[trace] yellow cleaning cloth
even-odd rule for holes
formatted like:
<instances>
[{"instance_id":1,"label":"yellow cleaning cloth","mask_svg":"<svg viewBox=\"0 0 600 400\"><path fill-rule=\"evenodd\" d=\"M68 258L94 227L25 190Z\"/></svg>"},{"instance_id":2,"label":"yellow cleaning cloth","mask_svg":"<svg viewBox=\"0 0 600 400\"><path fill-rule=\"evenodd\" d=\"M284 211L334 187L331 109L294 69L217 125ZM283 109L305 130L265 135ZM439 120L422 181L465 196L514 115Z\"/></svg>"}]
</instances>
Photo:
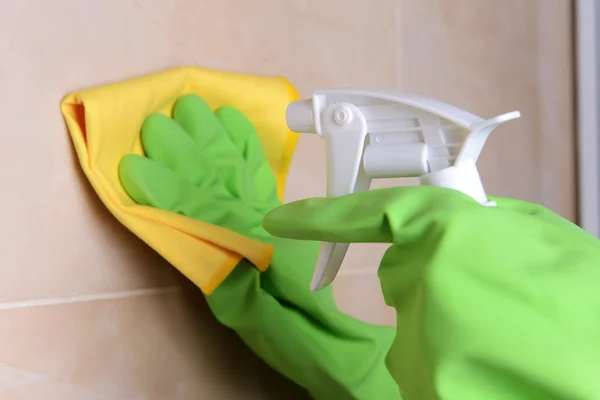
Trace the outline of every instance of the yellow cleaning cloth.
<instances>
[{"instance_id":1,"label":"yellow cleaning cloth","mask_svg":"<svg viewBox=\"0 0 600 400\"><path fill-rule=\"evenodd\" d=\"M60 104L81 165L87 177L103 203L118 220L153 248L208 295L219 286L242 258L247 258L262 272L268 267L273 251L271 246L248 238L223 228L173 213L135 204L122 188L118 175L118 164L125 154L143 154L140 138L140 129L145 118L152 113L161 113L170 116L175 101L183 95L193 93L199 95L214 109L224 105L232 105L241 110L253 123L261 137L269 163L277 179L279 196L282 197L287 172L297 141L297 135L289 131L284 117L287 104L299 98L295 89L287 80L280 77L265 77L217 71L193 67L183 67L70 94Z\"/></svg>"}]
</instances>

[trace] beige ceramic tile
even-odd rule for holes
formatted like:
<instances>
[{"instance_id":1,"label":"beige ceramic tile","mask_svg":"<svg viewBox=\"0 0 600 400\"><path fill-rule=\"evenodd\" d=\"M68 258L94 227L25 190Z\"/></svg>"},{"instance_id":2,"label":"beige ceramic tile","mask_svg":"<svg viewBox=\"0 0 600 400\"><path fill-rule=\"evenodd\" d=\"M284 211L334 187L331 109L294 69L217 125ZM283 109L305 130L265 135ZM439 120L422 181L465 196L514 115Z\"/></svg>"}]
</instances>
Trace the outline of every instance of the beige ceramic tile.
<instances>
[{"instance_id":1,"label":"beige ceramic tile","mask_svg":"<svg viewBox=\"0 0 600 400\"><path fill-rule=\"evenodd\" d=\"M341 310L350 315L367 322L376 324L395 325L396 318L394 309L386 305L384 301L378 276L374 273L362 273L364 274L346 275L339 276L333 283L334 293L337 302Z\"/></svg>"},{"instance_id":2,"label":"beige ceramic tile","mask_svg":"<svg viewBox=\"0 0 600 400\"><path fill-rule=\"evenodd\" d=\"M400 10L398 22L399 40L398 44L399 88L444 100L487 118L514 110L522 111L522 119L508 123L492 133L478 163L486 189L491 194L512 197L540 203L572 220L576 217L574 100L572 0L454 0L450 1L430 0L404 0L399 3Z\"/></svg>"},{"instance_id":3,"label":"beige ceramic tile","mask_svg":"<svg viewBox=\"0 0 600 400\"><path fill-rule=\"evenodd\" d=\"M259 74L284 74L305 94L316 89L344 87L379 87L388 88L396 83L396 38L395 34L396 0L378 0L376 8L371 3L360 0L341 1L297 0L284 1L272 0L263 0L258 8L255 3L239 0L229 0L218 2L179 0L168 2L157 0L137 0L138 9L154 21L159 29L169 32L172 44L172 53L185 62L196 64L207 64L213 67L225 69L238 69Z\"/></svg>"},{"instance_id":4,"label":"beige ceramic tile","mask_svg":"<svg viewBox=\"0 0 600 400\"><path fill-rule=\"evenodd\" d=\"M350 247L342 264L339 275L353 275L363 273L376 273L378 267L382 257L389 246L389 244L374 243L355 243L350 245Z\"/></svg>"},{"instance_id":5,"label":"beige ceramic tile","mask_svg":"<svg viewBox=\"0 0 600 400\"><path fill-rule=\"evenodd\" d=\"M0 311L0 398L4 400L164 400L205 399L224 400L279 399L283 398L308 399L304 392L271 370L252 354L234 333L219 325L211 315L197 290L183 292L177 291L154 296L85 302L45 307L35 307Z\"/></svg>"},{"instance_id":6,"label":"beige ceramic tile","mask_svg":"<svg viewBox=\"0 0 600 400\"><path fill-rule=\"evenodd\" d=\"M112 0L100 1L59 0L52 2L25 0L3 4L0 16L0 53L4 55L0 68L0 119L3 123L2 132L0 183L3 189L0 204L5 211L0 235L3 245L0 287L0 301L6 301L143 288L171 284L170 268L118 224L99 202L79 170L59 109L59 101L69 92L175 66L192 65L261 74L281 74L288 77L306 94L316 88L358 86L388 87L395 82L394 0L381 0L375 8L365 1L265 0L259 5L244 0L208 1Z\"/></svg>"}]
</instances>

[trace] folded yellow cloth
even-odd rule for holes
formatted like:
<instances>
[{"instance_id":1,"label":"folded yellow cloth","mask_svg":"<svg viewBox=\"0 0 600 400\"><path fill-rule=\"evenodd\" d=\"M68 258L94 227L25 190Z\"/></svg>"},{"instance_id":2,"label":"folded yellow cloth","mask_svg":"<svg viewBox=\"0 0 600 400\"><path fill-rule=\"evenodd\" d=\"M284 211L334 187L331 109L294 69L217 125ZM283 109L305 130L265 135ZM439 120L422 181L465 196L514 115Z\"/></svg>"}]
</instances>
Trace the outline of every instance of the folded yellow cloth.
<instances>
[{"instance_id":1,"label":"folded yellow cloth","mask_svg":"<svg viewBox=\"0 0 600 400\"><path fill-rule=\"evenodd\" d=\"M296 90L285 78L256 76L191 67L182 67L121 82L89 89L70 94L60 104L82 168L101 200L118 220L159 253L207 294L215 290L242 258L247 258L262 272L268 267L273 251L271 246L248 238L223 228L162 210L135 204L122 188L118 175L118 164L125 154L143 154L140 138L140 130L145 117L156 112L170 116L175 101L183 95L193 93L199 95L214 109L224 105L231 105L240 109L254 124L261 136L268 160L277 179L279 194L281 198L288 169L297 141L297 135L289 131L284 117L287 104L299 98Z\"/></svg>"}]
</instances>

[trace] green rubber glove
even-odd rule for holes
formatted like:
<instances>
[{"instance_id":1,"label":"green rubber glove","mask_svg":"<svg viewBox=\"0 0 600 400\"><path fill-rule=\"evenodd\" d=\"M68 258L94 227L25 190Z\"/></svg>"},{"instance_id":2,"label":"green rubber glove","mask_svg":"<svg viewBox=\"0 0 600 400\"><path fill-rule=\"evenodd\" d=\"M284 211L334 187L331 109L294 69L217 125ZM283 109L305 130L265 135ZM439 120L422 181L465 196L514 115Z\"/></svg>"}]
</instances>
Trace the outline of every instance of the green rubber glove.
<instances>
[{"instance_id":1,"label":"green rubber glove","mask_svg":"<svg viewBox=\"0 0 600 400\"><path fill-rule=\"evenodd\" d=\"M220 287L207 297L208 304L218 320L235 331L250 348L278 371L305 388L315 399L401 399L397 385L385 367L384 358L393 340L394 328L366 324L341 313L337 308L330 290L317 293L310 292L309 285L318 252L318 243L275 238L262 229L262 221L267 211L280 205L276 192L275 179L267 162L258 136L250 122L235 108L225 107L213 112L203 100L193 94L181 98L175 105L172 119L162 115L150 115L142 127L142 142L147 158L128 154L120 164L120 178L125 189L136 203L171 211L227 228L252 238L274 244L275 252L269 269L261 274L246 261L242 261Z\"/></svg>"},{"instance_id":2,"label":"green rubber glove","mask_svg":"<svg viewBox=\"0 0 600 400\"><path fill-rule=\"evenodd\" d=\"M337 242L375 242L392 243L379 266L379 275L386 302L397 311L397 335L387 358L388 368L398 383L405 400L554 400L600 400L600 242L583 230L540 206L515 200L495 198L498 207L484 207L460 192L434 187L399 187L365 192L332 199L310 199L288 204L269 212L263 226L271 233L282 237Z\"/></svg>"}]
</instances>

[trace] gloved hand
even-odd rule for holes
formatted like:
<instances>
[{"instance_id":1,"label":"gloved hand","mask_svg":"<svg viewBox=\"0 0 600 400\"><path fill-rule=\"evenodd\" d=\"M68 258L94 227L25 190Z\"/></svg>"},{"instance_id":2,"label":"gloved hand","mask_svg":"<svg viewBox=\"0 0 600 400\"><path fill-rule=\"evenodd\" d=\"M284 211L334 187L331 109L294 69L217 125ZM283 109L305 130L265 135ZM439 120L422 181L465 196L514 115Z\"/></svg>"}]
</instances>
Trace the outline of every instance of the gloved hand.
<instances>
[{"instance_id":1,"label":"gloved hand","mask_svg":"<svg viewBox=\"0 0 600 400\"><path fill-rule=\"evenodd\" d=\"M516 200L495 198L498 207L484 207L460 192L436 187L398 187L359 193L332 199L316 198L287 204L270 212L264 220L264 228L274 235L288 238L346 243L350 242L382 242L391 244L379 266L379 275L387 305L395 307L397 314L397 334L387 358L388 368L397 381L405 400L545 400L600 400L600 244L597 239L576 226L540 206Z\"/></svg>"},{"instance_id":2,"label":"gloved hand","mask_svg":"<svg viewBox=\"0 0 600 400\"><path fill-rule=\"evenodd\" d=\"M318 243L275 238L262 229L262 221L267 211L280 205L276 192L275 178L266 160L259 138L252 125L236 108L225 107L213 112L203 100L193 94L181 98L174 107L173 119L158 114L147 117L142 129L142 142L147 157L127 155L120 164L120 177L125 190L137 203L170 211L230 229L248 237L273 244L275 251L270 267L262 274L247 261L242 261L231 274L206 300L219 321L237 332L248 346L274 368L305 388L317 399L400 399L398 388L385 366L384 357L393 340L394 328L369 325L341 313L336 307L331 291L311 293L309 286L318 251Z\"/></svg>"}]
</instances>

